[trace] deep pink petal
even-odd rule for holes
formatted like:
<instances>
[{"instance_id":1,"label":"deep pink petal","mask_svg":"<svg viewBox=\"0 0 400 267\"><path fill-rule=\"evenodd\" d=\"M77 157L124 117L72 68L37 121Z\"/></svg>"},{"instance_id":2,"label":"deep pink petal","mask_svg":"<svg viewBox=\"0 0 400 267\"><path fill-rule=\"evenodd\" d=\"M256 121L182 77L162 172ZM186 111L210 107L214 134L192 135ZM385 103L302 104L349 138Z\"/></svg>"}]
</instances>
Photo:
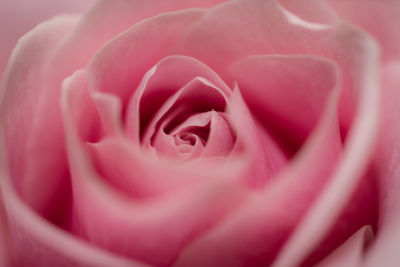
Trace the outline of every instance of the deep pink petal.
<instances>
[{"instance_id":1,"label":"deep pink petal","mask_svg":"<svg viewBox=\"0 0 400 267\"><path fill-rule=\"evenodd\" d=\"M236 81L241 89L243 96L251 110L255 118L259 120L266 129L275 133L276 138L280 144L288 149L294 149L287 146L290 142L294 148L299 146L318 122L319 118L326 103L327 97L334 88L338 82L337 71L332 63L324 59L307 56L265 56L250 56L236 63L231 67L230 72L231 78ZM290 154L296 151L289 151Z\"/></svg>"},{"instance_id":2,"label":"deep pink petal","mask_svg":"<svg viewBox=\"0 0 400 267\"><path fill-rule=\"evenodd\" d=\"M363 266L362 263L364 249L367 243L370 242L373 237L373 232L369 226L364 226L353 235L343 244L336 249L332 254L325 258L322 262L317 265L317 267L334 267L338 266L349 267L354 267Z\"/></svg>"},{"instance_id":3,"label":"deep pink petal","mask_svg":"<svg viewBox=\"0 0 400 267\"><path fill-rule=\"evenodd\" d=\"M208 80L222 92L222 94L228 96L230 92L229 88L216 73L203 63L193 58L182 56L170 56L164 58L145 73L143 77L140 77L141 81L130 100L127 111L126 126L127 135L133 140L138 142L140 131L140 127L144 128L149 127L150 119L156 122L159 120L153 118L163 105L165 101L189 82L198 77Z\"/></svg>"},{"instance_id":4,"label":"deep pink petal","mask_svg":"<svg viewBox=\"0 0 400 267\"><path fill-rule=\"evenodd\" d=\"M10 265L10 254L9 249L10 249L9 244L8 237L9 239L8 226L7 217L4 205L3 195L0 189L0 265L5 267L9 267ZM3 160L3 158L0 159ZM1 178L4 179L4 177Z\"/></svg>"},{"instance_id":5,"label":"deep pink petal","mask_svg":"<svg viewBox=\"0 0 400 267\"><path fill-rule=\"evenodd\" d=\"M236 134L236 142L232 154L245 154L244 158L247 164L248 171L244 177L242 177L242 182L248 186L259 189L265 188L269 181L281 171L287 162L287 158L286 157L269 134L254 120L239 91L239 88L236 88L227 107L227 112L229 120Z\"/></svg>"},{"instance_id":6,"label":"deep pink petal","mask_svg":"<svg viewBox=\"0 0 400 267\"><path fill-rule=\"evenodd\" d=\"M325 184L333 170L341 151L341 145L336 112L337 99L332 97L322 121L291 165L268 184L261 192L256 194L240 207L221 224L197 239L184 249L175 266L268 266L276 255L277 252L297 224L299 220ZM239 111L234 115L241 115Z\"/></svg>"},{"instance_id":7,"label":"deep pink petal","mask_svg":"<svg viewBox=\"0 0 400 267\"><path fill-rule=\"evenodd\" d=\"M379 42L382 48L382 55L385 60L400 60L400 35L397 20L400 13L400 1L352 1L324 0L331 5L342 19L354 23L374 36Z\"/></svg>"},{"instance_id":8,"label":"deep pink petal","mask_svg":"<svg viewBox=\"0 0 400 267\"><path fill-rule=\"evenodd\" d=\"M183 119L187 116L193 113L204 112L212 110L224 111L226 106L227 98L223 91L216 87L207 80L199 77L192 80L185 85L167 100L159 109L150 122L144 134L142 142L145 146L150 140L151 136L160 122L164 117L169 116L169 124L174 123L174 120Z\"/></svg>"}]
</instances>

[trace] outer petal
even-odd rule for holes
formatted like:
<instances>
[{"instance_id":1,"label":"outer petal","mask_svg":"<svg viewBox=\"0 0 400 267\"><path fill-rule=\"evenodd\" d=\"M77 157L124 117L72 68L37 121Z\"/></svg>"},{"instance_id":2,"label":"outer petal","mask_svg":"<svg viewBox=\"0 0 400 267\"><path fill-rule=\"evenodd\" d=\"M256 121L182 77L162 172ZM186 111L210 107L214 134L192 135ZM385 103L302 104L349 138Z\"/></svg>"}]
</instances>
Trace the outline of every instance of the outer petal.
<instances>
[{"instance_id":1,"label":"outer petal","mask_svg":"<svg viewBox=\"0 0 400 267\"><path fill-rule=\"evenodd\" d=\"M242 94L253 114L269 132L273 132L280 145L284 146L289 154L293 154L316 125L326 103L328 96L338 83L337 70L332 62L324 59L310 56L261 55L263 56L250 56L234 64L229 70L231 79L235 80L242 89Z\"/></svg>"},{"instance_id":2,"label":"outer petal","mask_svg":"<svg viewBox=\"0 0 400 267\"><path fill-rule=\"evenodd\" d=\"M346 139L343 157L338 166L329 183L313 206L309 213L300 223L292 236L278 256L274 266L291 266L296 264L301 260L316 247L323 237L333 225L340 213L345 207L359 185L367 166L370 162L375 145L378 125L379 101L379 92L377 68L378 66L378 51L376 43L361 32L353 31L348 39L352 41L347 44L347 50L357 54L353 57L358 60L353 66L354 85L360 92L358 103L356 116L351 129Z\"/></svg>"},{"instance_id":3,"label":"outer petal","mask_svg":"<svg viewBox=\"0 0 400 267\"><path fill-rule=\"evenodd\" d=\"M400 244L400 232L399 228L400 218L400 119L400 110L399 106L400 92L400 62L397 61L386 65L382 70L382 90L383 94L382 105L382 122L379 134L378 148L376 154L376 161L379 177L380 175L380 207L381 213L378 227L379 231L374 242L368 251L367 257L364 264L369 267L378 266L383 266L393 267L398 266L400 260L400 256L397 249Z\"/></svg>"},{"instance_id":4,"label":"outer petal","mask_svg":"<svg viewBox=\"0 0 400 267\"><path fill-rule=\"evenodd\" d=\"M125 104L138 86L144 75L154 64L170 54L171 47L193 23L203 16L206 11L199 9L191 9L177 12L166 13L150 19L142 21L106 45L94 58L89 65L91 85L94 90L104 92L112 93L120 97L124 104Z\"/></svg>"},{"instance_id":5,"label":"outer petal","mask_svg":"<svg viewBox=\"0 0 400 267\"><path fill-rule=\"evenodd\" d=\"M0 81L8 61L8 59L19 38L41 22L48 19L53 16L63 13L78 12L82 12L92 4L96 0L74 0L57 2L50 0L38 0L34 1L24 0L1 0L0 19L0 25L4 25L0 30Z\"/></svg>"},{"instance_id":6,"label":"outer petal","mask_svg":"<svg viewBox=\"0 0 400 267\"><path fill-rule=\"evenodd\" d=\"M44 75L48 70L47 65L55 49L61 40L71 29L77 21L77 17L58 17L40 25L21 39L13 53L5 77L2 89L2 95L0 107L0 119L4 133L4 147L9 161L10 169L10 173L17 190L27 202L41 213L52 212L51 207L47 206L50 198L54 200L53 187L58 185L59 180L50 179L45 182L39 182L40 188L36 179L32 179L29 175L32 169L29 169L28 162L33 158L37 159L37 165L45 164L46 159L40 150L39 151L31 150L29 141L35 130L32 119L38 114L37 104L44 89ZM47 173L51 173L53 170L47 167ZM46 126L43 130L49 130ZM38 179L48 178L46 176Z\"/></svg>"},{"instance_id":7,"label":"outer petal","mask_svg":"<svg viewBox=\"0 0 400 267\"><path fill-rule=\"evenodd\" d=\"M94 247L90 244L84 242L61 230L43 218L27 206L15 192L6 169L2 165L0 184L4 198L9 225L9 237L12 242L8 243L10 255L8 255L12 260L12 266L33 267L51 266L58 267L81 266L104 267L114 266L119 267L145 267L146 265L141 263L132 261L115 255L106 250L102 250Z\"/></svg>"},{"instance_id":8,"label":"outer petal","mask_svg":"<svg viewBox=\"0 0 400 267\"><path fill-rule=\"evenodd\" d=\"M137 0L100 0L87 12L82 20L76 28L64 42L62 46L59 50L59 55L55 63L57 68L57 72L61 75L57 78L65 78L77 69L84 67L100 48L107 42L130 28L139 22L162 13L180 10L193 7L206 8L210 7L224 1L225 0L189 0L185 1L181 0L164 1L150 0L145 1Z\"/></svg>"},{"instance_id":9,"label":"outer petal","mask_svg":"<svg viewBox=\"0 0 400 267\"><path fill-rule=\"evenodd\" d=\"M7 217L5 211L3 198L1 190L0 192L0 265L5 267L9 267L10 265L9 249L8 234L8 228ZM0 178L4 180L4 177ZM3 160L2 157L0 160Z\"/></svg>"},{"instance_id":10,"label":"outer petal","mask_svg":"<svg viewBox=\"0 0 400 267\"><path fill-rule=\"evenodd\" d=\"M400 1L379 1L375 0L367 1L352 1L330 0L324 0L327 2L333 7L341 18L357 25L364 29L374 36L379 42L382 47L382 55L385 60L400 60L400 35L398 27L398 19L400 12Z\"/></svg>"}]
</instances>

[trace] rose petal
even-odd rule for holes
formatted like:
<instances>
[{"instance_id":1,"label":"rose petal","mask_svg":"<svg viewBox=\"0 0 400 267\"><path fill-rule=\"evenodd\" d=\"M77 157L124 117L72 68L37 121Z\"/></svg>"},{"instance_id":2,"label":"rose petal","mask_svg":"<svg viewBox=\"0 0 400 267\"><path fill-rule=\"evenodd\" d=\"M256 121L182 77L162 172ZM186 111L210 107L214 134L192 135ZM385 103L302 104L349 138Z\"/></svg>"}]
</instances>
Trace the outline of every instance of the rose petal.
<instances>
[{"instance_id":1,"label":"rose petal","mask_svg":"<svg viewBox=\"0 0 400 267\"><path fill-rule=\"evenodd\" d=\"M330 182L322 192L318 200L304 219L300 222L291 238L285 245L273 266L290 266L298 264L309 253L316 247L336 221L341 211L345 207L359 185L365 171L372 155L376 139L378 120L379 87L377 82L378 50L377 44L367 35L360 31L354 29L348 32L347 44L345 40L348 51L353 51L353 60L359 60L352 63L353 71L354 86L360 93L357 108L357 112L351 130L346 138L345 149L341 160Z\"/></svg>"},{"instance_id":2,"label":"rose petal","mask_svg":"<svg viewBox=\"0 0 400 267\"><path fill-rule=\"evenodd\" d=\"M150 122L144 134L142 144L147 145L150 141L150 139L158 124L163 117L167 116L177 110L180 112L173 117L170 117L171 121L169 123L170 125L174 123L174 120L181 119L185 119L185 116L190 115L190 113L199 112L205 112L211 110L223 111L226 106L227 98L223 91L217 87L216 87L206 79L198 77L193 79L181 88L164 103L159 109ZM184 118L181 118L183 114Z\"/></svg>"},{"instance_id":3,"label":"rose petal","mask_svg":"<svg viewBox=\"0 0 400 267\"><path fill-rule=\"evenodd\" d=\"M10 262L9 255L10 254L9 249L8 233L7 216L5 211L4 204L3 196L1 190L0 191L0 262L1 266L8 267L10 266ZM3 160L3 158L0 159Z\"/></svg>"},{"instance_id":4,"label":"rose petal","mask_svg":"<svg viewBox=\"0 0 400 267\"><path fill-rule=\"evenodd\" d=\"M316 0L295 0L297 1L289 0L278 0L279 3L286 9L303 19L310 22L321 23L325 24L337 22L339 18L335 12L328 4L322 1Z\"/></svg>"},{"instance_id":5,"label":"rose petal","mask_svg":"<svg viewBox=\"0 0 400 267\"><path fill-rule=\"evenodd\" d=\"M337 95L333 95L321 123L317 127L292 164L275 179L269 183L261 193L255 194L243 204L222 223L197 239L184 249L177 261L175 266L265 266L269 265L284 242L324 185L325 185L341 151L341 144L337 121L336 108L338 91L334 91ZM240 115L240 111L234 115Z\"/></svg>"},{"instance_id":6,"label":"rose petal","mask_svg":"<svg viewBox=\"0 0 400 267\"><path fill-rule=\"evenodd\" d=\"M71 120L73 127L76 131L81 140L89 142L97 142L104 135L102 132L102 128L100 124L100 117L89 91L88 79L87 70L79 70L74 73L69 79L69 86L77 89L70 92L69 99L69 108Z\"/></svg>"},{"instance_id":7,"label":"rose petal","mask_svg":"<svg viewBox=\"0 0 400 267\"><path fill-rule=\"evenodd\" d=\"M331 5L341 18L357 25L371 34L378 40L382 48L382 55L384 60L400 60L400 36L396 20L400 11L400 1L347 1L325 0L327 2Z\"/></svg>"},{"instance_id":8,"label":"rose petal","mask_svg":"<svg viewBox=\"0 0 400 267\"><path fill-rule=\"evenodd\" d=\"M108 94L96 92L91 94L97 108L101 121L102 126L102 130L105 136L122 136L124 133L124 129L122 119L122 105L120 100L115 96L111 94Z\"/></svg>"},{"instance_id":9,"label":"rose petal","mask_svg":"<svg viewBox=\"0 0 400 267\"><path fill-rule=\"evenodd\" d=\"M242 201L246 195L245 189L223 178L225 173L230 175L231 171L227 172L223 170L212 175L206 171L201 170L199 165L193 169L194 165L187 167L185 172L181 173L180 179L186 177L193 172L203 175L206 182L190 187L183 191L160 199L146 202L131 201L105 184L95 171L88 152L74 129L69 110L72 92L79 89L74 88L73 76L65 81L64 85L63 106L68 153L71 172L76 233L87 239L93 244L132 258L138 259L156 265L167 265L171 263L183 246L210 226L214 225ZM153 168L153 170L149 169L168 181L161 169ZM121 147L128 147L123 142ZM172 171L176 168L171 165Z\"/></svg>"},{"instance_id":10,"label":"rose petal","mask_svg":"<svg viewBox=\"0 0 400 267\"><path fill-rule=\"evenodd\" d=\"M243 96L255 116L269 132L275 133L276 138L280 144L288 149L288 154L293 154L317 123L324 107L327 97L334 87L337 82L337 70L333 64L327 60L310 56L287 56L275 55L271 56L266 55L262 56L250 56L236 63L231 67L230 74L233 80L237 81L239 86L242 90ZM287 147L290 142L292 147Z\"/></svg>"},{"instance_id":11,"label":"rose petal","mask_svg":"<svg viewBox=\"0 0 400 267\"><path fill-rule=\"evenodd\" d=\"M156 16L162 13L180 10L193 7L208 8L225 0L172 0L167 3L154 0L148 0L144 2L139 0L115 0L111 1L105 0L101 0L96 2L92 8L88 11L73 31L58 50L58 55L54 63L57 68L58 79L63 79L71 74L77 69L84 67L92 58L98 50L102 48L104 44L143 20ZM58 80L58 84L62 81Z\"/></svg>"},{"instance_id":12,"label":"rose petal","mask_svg":"<svg viewBox=\"0 0 400 267\"><path fill-rule=\"evenodd\" d=\"M150 121L166 100L183 87L183 86L197 77L202 77L214 84L224 95L228 96L231 93L229 88L216 73L203 63L193 58L182 56L168 56L156 64L149 70L144 75L141 82L130 100L127 111L126 127L127 135L133 140L139 141L140 127L147 128Z\"/></svg>"},{"instance_id":13,"label":"rose petal","mask_svg":"<svg viewBox=\"0 0 400 267\"><path fill-rule=\"evenodd\" d=\"M51 18L53 16L63 13L65 14L73 12L82 12L95 2L92 0L78 0L64 1L56 3L52 0L39 0L35 1L23 0L2 0L2 7L0 10L0 25L8 25L0 28L0 34L1 38L0 47L0 81L7 64L8 60L11 53L17 43L18 39L40 23Z\"/></svg>"},{"instance_id":14,"label":"rose petal","mask_svg":"<svg viewBox=\"0 0 400 267\"><path fill-rule=\"evenodd\" d=\"M54 207L51 207L49 199L57 199L54 191L60 181L57 177L47 179L57 172L57 163L54 167L45 163L59 160L55 158L49 158L40 150L35 150L35 143L30 140L35 131L34 120L38 113L37 104L43 91L44 74L48 72L47 65L58 44L77 22L77 17L64 16L55 18L41 24L22 38L13 52L4 80L2 94L0 118L4 133L4 146L10 163L10 173L17 190L30 205L40 213L50 217ZM46 172L35 175L36 168L46 166ZM33 166L29 163L34 158L37 165Z\"/></svg>"},{"instance_id":15,"label":"rose petal","mask_svg":"<svg viewBox=\"0 0 400 267\"><path fill-rule=\"evenodd\" d=\"M339 247L330 255L317 265L317 267L334 267L338 266L349 267L354 267L361 266L363 256L364 248L367 242L371 241L373 237L373 233L371 227L365 226L360 229L343 244Z\"/></svg>"},{"instance_id":16,"label":"rose petal","mask_svg":"<svg viewBox=\"0 0 400 267\"><path fill-rule=\"evenodd\" d=\"M76 70L75 57L83 57L82 55L84 48L72 50L74 55L64 50L72 48L66 43L70 43L72 34L62 42L62 46L57 48L46 67L46 75L43 82L46 86L40 91L42 92L36 101L31 103L37 103L35 116L32 124L32 128L27 139L30 145L29 150L25 154L29 155L40 151L40 156L30 157L28 163L30 186L27 185L28 190L33 193L43 192L44 189L36 190L37 186L41 186L46 185L48 194L40 194L41 199L35 196L39 204L33 204L37 206L44 205L57 202L48 201L56 192L59 184L69 182L65 179L68 175L68 172L64 144L64 141L61 116L59 106L54 104L60 97L60 91L61 81L66 77L71 74L71 71ZM180 21L178 23L188 23L183 19L177 15L166 16ZM190 11L177 13L193 14ZM157 24L158 19L153 19L154 23ZM45 183L39 182L42 179L47 181ZM65 197L65 194L58 194L61 197ZM47 207L40 207L40 209L47 209ZM47 127L51 124L51 128Z\"/></svg>"},{"instance_id":17,"label":"rose petal","mask_svg":"<svg viewBox=\"0 0 400 267\"><path fill-rule=\"evenodd\" d=\"M56 226L52 224L34 211L20 197L16 192L6 164L7 160L4 154L4 150L0 149L0 193L3 197L5 210L5 214L7 214L7 233L6 238L1 237L0 242L7 242L6 245L1 247L0 252L8 251L5 265L0 265L5 267L18 266L30 266L35 267L50 266L59 267L78 266L86 266L107 267L111 266L122 267L145 267L147 265L118 256L106 250L99 249L75 237Z\"/></svg>"},{"instance_id":18,"label":"rose petal","mask_svg":"<svg viewBox=\"0 0 400 267\"><path fill-rule=\"evenodd\" d=\"M242 180L245 184L254 188L264 188L265 184L281 170L285 166L287 159L271 137L253 118L244 101L237 87L236 87L229 103L227 112L229 116L231 124L236 132L236 143L232 153L234 156L237 152L239 155L244 154L247 165L248 171Z\"/></svg>"},{"instance_id":19,"label":"rose petal","mask_svg":"<svg viewBox=\"0 0 400 267\"><path fill-rule=\"evenodd\" d=\"M89 70L91 77L91 87L100 92L112 93L120 97L124 104L128 102L127 101L137 87L143 76L155 63L168 55L171 46L187 29L191 25L200 18L204 14L204 10L196 9L187 10L167 13L142 21L134 26L126 32L107 44L93 59L89 66Z\"/></svg>"},{"instance_id":20,"label":"rose petal","mask_svg":"<svg viewBox=\"0 0 400 267\"><path fill-rule=\"evenodd\" d=\"M204 156L227 156L231 151L235 143L235 137L230 126L222 115L215 111L211 111L211 119L209 136L207 142L206 146L202 154Z\"/></svg>"},{"instance_id":21,"label":"rose petal","mask_svg":"<svg viewBox=\"0 0 400 267\"><path fill-rule=\"evenodd\" d=\"M398 102L400 95L399 85L400 62L396 61L384 66L381 73L382 85L382 98L381 113L382 122L379 133L378 146L376 153L376 162L380 179L380 220L378 226L379 231L373 243L368 252L365 265L369 267L383 265L393 267L397 266L400 260L400 256L397 249L399 245L400 235L399 227L400 217L400 178L399 158L400 144L400 125L399 116L400 112Z\"/></svg>"},{"instance_id":22,"label":"rose petal","mask_svg":"<svg viewBox=\"0 0 400 267\"><path fill-rule=\"evenodd\" d=\"M274 54L310 54L318 56L328 57L338 63L342 77L343 95L340 102L340 120L341 126L346 132L350 126L354 113L354 103L358 96L359 92L356 79L360 68L358 54L348 47L352 41L357 42L353 37L353 32L358 31L346 23L338 23L331 26L307 22L279 6L275 0L239 0L237 1L229 1L213 8L203 17L193 25L175 47L174 52L195 57L207 64L226 80L226 73L232 63L249 55Z\"/></svg>"},{"instance_id":23,"label":"rose petal","mask_svg":"<svg viewBox=\"0 0 400 267\"><path fill-rule=\"evenodd\" d=\"M301 266L313 266L319 262L335 249L341 246L345 240L356 233L360 227L368 225L371 231L376 231L379 212L378 200L379 195L378 188L378 177L372 167L361 179L360 183L354 191L349 200L325 236L301 264ZM338 259L337 266L341 266L342 262ZM367 246L370 243L365 242L364 247L368 250Z\"/></svg>"}]
</instances>

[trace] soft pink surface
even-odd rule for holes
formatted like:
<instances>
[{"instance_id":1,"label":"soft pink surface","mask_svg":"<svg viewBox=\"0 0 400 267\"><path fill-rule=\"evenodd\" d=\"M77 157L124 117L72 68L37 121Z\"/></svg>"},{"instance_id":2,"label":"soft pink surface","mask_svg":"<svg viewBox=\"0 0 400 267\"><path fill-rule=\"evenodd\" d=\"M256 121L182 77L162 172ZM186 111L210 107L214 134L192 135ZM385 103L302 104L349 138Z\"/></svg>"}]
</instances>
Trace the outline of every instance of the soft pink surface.
<instances>
[{"instance_id":1,"label":"soft pink surface","mask_svg":"<svg viewBox=\"0 0 400 267\"><path fill-rule=\"evenodd\" d=\"M96 0L74 0L64 1L42 0L37 0L33 1L27 0L2 0L0 4L0 78L1 78L6 67L9 57L19 38L41 22L59 14L66 13L82 13L93 4Z\"/></svg>"},{"instance_id":2,"label":"soft pink surface","mask_svg":"<svg viewBox=\"0 0 400 267\"><path fill-rule=\"evenodd\" d=\"M380 231L374 243L371 247L367 256L365 265L369 267L382 265L382 261L387 267L398 266L400 259L400 255L396 252L399 245L400 235L399 227L400 219L400 170L399 166L400 154L400 141L399 137L400 131L400 112L398 102L400 98L400 61L392 61L384 66L381 71L382 87L382 99L381 103L382 109L381 116L382 118L376 160L377 168L381 178L380 181L381 199L380 203L381 215L379 221L379 227Z\"/></svg>"},{"instance_id":3,"label":"soft pink surface","mask_svg":"<svg viewBox=\"0 0 400 267\"><path fill-rule=\"evenodd\" d=\"M383 15L388 9L376 4L373 13L386 30L380 33L365 15L371 6L364 7L357 13L357 5L346 6L337 1L328 6L325 2L309 1L310 9L305 8L303 2L262 0L204 1L142 1L114 0L97 2L84 16L62 16L43 23L22 38L13 53L3 83L0 113L2 132L1 179L0 234L0 263L10 261L17 266L141 266L148 264L159 266L309 266L320 261L320 266L397 265L399 232L398 135L399 63L389 60L397 57L397 35ZM377 38L377 43L364 31L339 19L342 15L362 26ZM372 244L368 243L374 230L376 235ZM383 51L379 57L379 43Z\"/></svg>"}]
</instances>

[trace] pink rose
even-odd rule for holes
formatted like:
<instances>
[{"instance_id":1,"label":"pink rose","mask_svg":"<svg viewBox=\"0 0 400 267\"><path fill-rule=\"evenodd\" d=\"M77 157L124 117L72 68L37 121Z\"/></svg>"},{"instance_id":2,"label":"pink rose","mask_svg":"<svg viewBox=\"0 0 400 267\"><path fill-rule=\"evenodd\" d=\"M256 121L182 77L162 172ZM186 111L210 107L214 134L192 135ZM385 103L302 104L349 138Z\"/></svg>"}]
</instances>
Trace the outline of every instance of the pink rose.
<instances>
[{"instance_id":1,"label":"pink rose","mask_svg":"<svg viewBox=\"0 0 400 267\"><path fill-rule=\"evenodd\" d=\"M397 266L400 262L397 249L400 244L400 189L399 158L400 38L395 22L400 11L400 1L360 1L186 0L154 1L102 0L81 16L64 15L46 21L21 38L11 56L3 80L0 103L1 148L0 262L5 266L308 266Z\"/></svg>"}]
</instances>

